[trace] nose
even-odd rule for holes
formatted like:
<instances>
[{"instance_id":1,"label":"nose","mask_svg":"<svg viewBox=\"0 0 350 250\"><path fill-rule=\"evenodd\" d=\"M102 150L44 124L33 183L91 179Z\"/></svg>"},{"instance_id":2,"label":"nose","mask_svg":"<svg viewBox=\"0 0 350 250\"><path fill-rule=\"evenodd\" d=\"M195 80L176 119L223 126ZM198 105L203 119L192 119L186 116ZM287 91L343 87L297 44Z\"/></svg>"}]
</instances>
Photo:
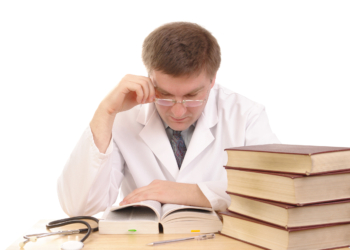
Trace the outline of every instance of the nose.
<instances>
[{"instance_id":1,"label":"nose","mask_svg":"<svg viewBox=\"0 0 350 250\"><path fill-rule=\"evenodd\" d=\"M187 109L182 103L176 103L176 104L172 106L171 111L173 115L174 118L179 119L183 118L184 114L186 113Z\"/></svg>"}]
</instances>

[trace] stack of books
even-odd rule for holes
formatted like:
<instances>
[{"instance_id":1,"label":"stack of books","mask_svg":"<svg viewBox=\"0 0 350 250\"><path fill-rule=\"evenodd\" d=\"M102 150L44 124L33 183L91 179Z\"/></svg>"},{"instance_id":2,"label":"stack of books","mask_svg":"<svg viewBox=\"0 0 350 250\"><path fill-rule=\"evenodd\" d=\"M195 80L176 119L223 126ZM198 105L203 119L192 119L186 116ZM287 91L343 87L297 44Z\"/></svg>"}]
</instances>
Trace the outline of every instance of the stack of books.
<instances>
[{"instance_id":1,"label":"stack of books","mask_svg":"<svg viewBox=\"0 0 350 250\"><path fill-rule=\"evenodd\" d=\"M223 217L223 227L221 234L267 249L295 250L328 249L350 246L350 148L314 146L288 145L284 144L269 144L265 145L248 146L226 149L228 156L228 162L226 168L228 179L227 193L231 196L231 204L227 211L220 213Z\"/></svg>"}]
</instances>

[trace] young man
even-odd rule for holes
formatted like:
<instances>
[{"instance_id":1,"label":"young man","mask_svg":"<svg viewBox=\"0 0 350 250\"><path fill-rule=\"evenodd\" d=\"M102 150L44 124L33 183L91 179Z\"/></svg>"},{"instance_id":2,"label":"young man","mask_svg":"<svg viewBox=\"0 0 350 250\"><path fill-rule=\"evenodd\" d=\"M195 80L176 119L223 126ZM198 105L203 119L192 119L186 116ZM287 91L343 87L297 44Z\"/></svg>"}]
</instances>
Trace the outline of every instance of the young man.
<instances>
[{"instance_id":1,"label":"young man","mask_svg":"<svg viewBox=\"0 0 350 250\"><path fill-rule=\"evenodd\" d=\"M149 77L130 75L126 75L112 91L100 103L91 122L78 143L66 165L58 181L58 196L63 209L69 216L91 215L104 210L116 201L120 186L123 199L121 205L146 200L156 200L162 203L169 203L210 207L216 210L224 210L230 205L230 197L225 193L227 186L227 176L224 168L227 158L224 148L256 144L280 143L272 132L263 106L215 84L216 73L220 65L220 48L216 40L208 31L196 24L179 22L164 25L153 31L144 41L142 55L143 61L148 71Z\"/></svg>"}]
</instances>

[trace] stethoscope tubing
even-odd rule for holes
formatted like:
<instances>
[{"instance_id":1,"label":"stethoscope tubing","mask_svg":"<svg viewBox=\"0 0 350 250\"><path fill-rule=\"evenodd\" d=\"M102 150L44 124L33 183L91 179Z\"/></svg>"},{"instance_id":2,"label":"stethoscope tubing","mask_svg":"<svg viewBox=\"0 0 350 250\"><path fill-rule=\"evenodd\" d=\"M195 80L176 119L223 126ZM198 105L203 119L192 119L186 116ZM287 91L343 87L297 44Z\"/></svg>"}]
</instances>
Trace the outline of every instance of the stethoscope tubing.
<instances>
[{"instance_id":1,"label":"stethoscope tubing","mask_svg":"<svg viewBox=\"0 0 350 250\"><path fill-rule=\"evenodd\" d=\"M98 227L92 228L88 222L82 221L83 219L92 220L96 222L98 225L99 220L96 218L88 216L75 216L77 217L72 217L59 220L57 220L50 222L46 225L46 228L49 229L55 228L71 224L75 224L77 223L84 224L87 228L78 229L62 231L43 233L26 235L22 237L26 240L23 242L23 246L26 242L33 241L33 238L35 242L37 238L41 238L54 235L66 235L78 233L86 233L86 235L79 241L83 242L88 238L91 233L91 232L95 232L99 230Z\"/></svg>"},{"instance_id":2,"label":"stethoscope tubing","mask_svg":"<svg viewBox=\"0 0 350 250\"><path fill-rule=\"evenodd\" d=\"M96 218L88 216L75 216L77 217L64 218L66 219L57 220L50 222L46 225L46 228L49 229L64 226L66 225L78 223L86 225L87 228L80 229L76 229L79 231L75 233L86 233L86 235L79 241L83 242L88 238L91 233L91 232L95 232L99 230L98 227L92 228L88 222L82 221L83 219L92 220L96 222L98 225L99 220Z\"/></svg>"}]
</instances>

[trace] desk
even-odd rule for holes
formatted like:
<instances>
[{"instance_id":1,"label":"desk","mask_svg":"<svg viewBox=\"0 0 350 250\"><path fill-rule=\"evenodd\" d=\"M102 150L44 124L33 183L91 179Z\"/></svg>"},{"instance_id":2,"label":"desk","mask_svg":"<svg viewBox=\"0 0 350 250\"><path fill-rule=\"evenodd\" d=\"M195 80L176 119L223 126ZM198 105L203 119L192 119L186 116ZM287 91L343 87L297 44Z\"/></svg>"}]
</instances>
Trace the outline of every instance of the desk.
<instances>
[{"instance_id":1,"label":"desk","mask_svg":"<svg viewBox=\"0 0 350 250\"><path fill-rule=\"evenodd\" d=\"M179 242L157 245L159 246L147 246L146 244L156 241L178 238L189 237L189 234L176 234L168 235L164 234L148 235L101 235L97 232L91 234L85 242L84 250L97 250L101 249L105 250L138 249L156 250L167 249L190 249L197 250L215 249L226 250L230 249L243 250L261 250L261 248L255 247L245 243L228 238L218 234L216 234L215 238L201 241L194 240ZM39 250L59 250L62 243L63 243L69 240L80 240L85 234L75 234L77 235L57 236L52 236L39 239L37 242L30 242L25 245L25 250L30 250L34 249ZM41 220L34 225L33 228L26 232L28 234L41 233L45 232L46 227L45 226L50 220ZM20 249L18 244L24 239L21 237L12 244L7 250L18 250ZM51 231L74 229L81 227L83 225L70 225ZM342 248L338 250L348 250L348 248Z\"/></svg>"}]
</instances>

